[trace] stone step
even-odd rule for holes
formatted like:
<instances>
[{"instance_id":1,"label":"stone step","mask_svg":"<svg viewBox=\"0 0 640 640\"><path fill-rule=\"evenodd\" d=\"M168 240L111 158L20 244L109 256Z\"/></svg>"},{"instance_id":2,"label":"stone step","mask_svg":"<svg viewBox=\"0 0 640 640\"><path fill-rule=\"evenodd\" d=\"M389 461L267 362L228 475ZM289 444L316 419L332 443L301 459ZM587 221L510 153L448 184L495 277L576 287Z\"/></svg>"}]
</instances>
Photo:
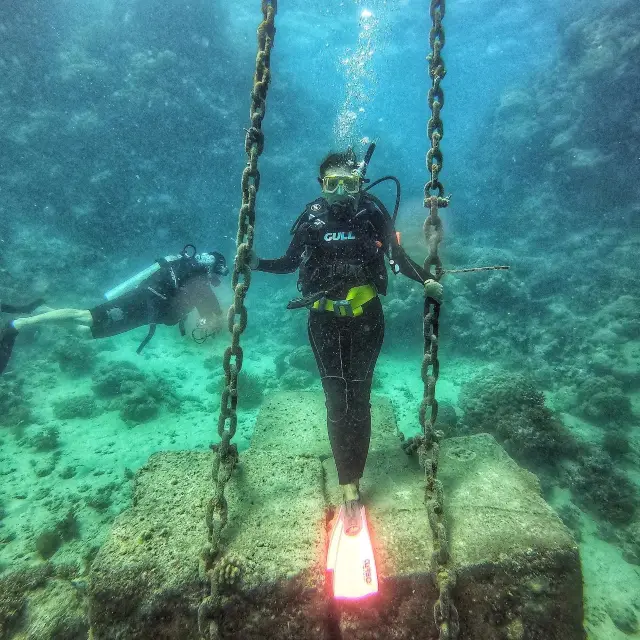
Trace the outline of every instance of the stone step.
<instances>
[{"instance_id":1,"label":"stone step","mask_svg":"<svg viewBox=\"0 0 640 640\"><path fill-rule=\"evenodd\" d=\"M224 532L225 562L235 569L235 579L226 585L219 637L236 640L306 639L379 640L437 639L433 616L436 593L430 562L433 546L423 498L424 479L415 459L401 452L389 403L376 399L373 403L375 441L361 486L368 510L380 581L380 595L355 603L334 602L325 591L324 571L329 527L340 498L335 467L326 444L325 409L321 394L285 394L271 396L261 411L250 449L244 453L228 488L229 524ZM519 468L490 435L444 441L440 462L453 561L459 576L455 596L461 623L461 640L511 640L519 638L582 640L582 586L578 553L569 532L541 498L535 477ZM206 544L205 507L211 492L211 454L187 452L155 454L137 475L134 505L117 519L110 536L91 568L90 591L93 640L197 639L197 607L207 588L199 569L199 551Z\"/></svg>"}]
</instances>

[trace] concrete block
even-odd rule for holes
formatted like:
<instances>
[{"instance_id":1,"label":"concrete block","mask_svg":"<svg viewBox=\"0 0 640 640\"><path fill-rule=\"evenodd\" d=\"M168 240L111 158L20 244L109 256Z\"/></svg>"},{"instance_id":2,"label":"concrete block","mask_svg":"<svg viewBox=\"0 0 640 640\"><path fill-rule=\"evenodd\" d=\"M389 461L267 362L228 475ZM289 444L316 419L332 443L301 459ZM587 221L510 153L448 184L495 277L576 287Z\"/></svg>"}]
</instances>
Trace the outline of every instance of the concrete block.
<instances>
[{"instance_id":1,"label":"concrete block","mask_svg":"<svg viewBox=\"0 0 640 640\"><path fill-rule=\"evenodd\" d=\"M432 616L437 593L431 569L432 539L424 502L424 477L415 460L402 452L389 402L374 400L374 439L362 485L370 521L380 580L380 595L355 603L334 602L325 591L324 571L330 523L340 499L335 466L329 452L322 394L285 392L268 399L260 413L254 439L228 486L229 523L224 533L225 560L239 569L237 582L225 585L220 636L228 640L313 639L370 640L435 640L438 636ZM571 535L541 497L535 476L519 468L490 435L448 439L442 445L439 474L445 488L445 507L450 533L452 560L459 577L454 597L461 618L461 640L582 640L582 585L578 552ZM196 610L207 586L198 571L200 549L206 544L205 507L211 495L211 453L173 453L155 455L137 475L134 506L118 518L92 569L89 587L93 640L197 639Z\"/></svg>"},{"instance_id":2,"label":"concrete block","mask_svg":"<svg viewBox=\"0 0 640 640\"><path fill-rule=\"evenodd\" d=\"M298 455L311 456L322 459L332 456L327 433L325 400L322 392L287 391L274 394L265 399L259 413L250 448L262 450L273 448L283 451L286 455ZM372 395L372 428L371 451L395 445L398 441L397 429L393 407L386 397Z\"/></svg>"},{"instance_id":3,"label":"concrete block","mask_svg":"<svg viewBox=\"0 0 640 640\"><path fill-rule=\"evenodd\" d=\"M460 615L461 637L467 640L563 640L584 639L581 571L578 550L570 533L540 495L538 482L534 475L520 468L490 435L448 439L442 443L439 475L445 489L445 512L449 526L452 560L459 577L454 599ZM363 605L337 603L343 640L432 639L439 637L433 619L433 604L437 596L430 564L432 538L424 504L424 478L415 458L408 458L399 448L371 452L361 487L368 510L380 580L380 595ZM332 460L324 462L329 504L335 508L341 499Z\"/></svg>"},{"instance_id":4,"label":"concrete block","mask_svg":"<svg viewBox=\"0 0 640 640\"><path fill-rule=\"evenodd\" d=\"M133 505L116 518L108 539L100 550L91 567L88 590L90 619L93 640L138 639L155 638L159 640L197 638L197 608L204 594L204 584L199 575L200 553L207 541L205 518L206 504L211 495L211 453L179 452L154 454L136 474Z\"/></svg>"}]
</instances>

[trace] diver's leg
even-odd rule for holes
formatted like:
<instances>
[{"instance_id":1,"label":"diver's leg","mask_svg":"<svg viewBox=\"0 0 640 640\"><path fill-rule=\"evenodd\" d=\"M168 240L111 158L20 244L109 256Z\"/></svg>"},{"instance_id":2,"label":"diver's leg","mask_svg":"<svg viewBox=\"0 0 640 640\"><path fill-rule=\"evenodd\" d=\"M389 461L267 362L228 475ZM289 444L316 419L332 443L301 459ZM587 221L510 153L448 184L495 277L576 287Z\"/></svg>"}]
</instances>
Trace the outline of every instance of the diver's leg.
<instances>
[{"instance_id":1,"label":"diver's leg","mask_svg":"<svg viewBox=\"0 0 640 640\"><path fill-rule=\"evenodd\" d=\"M351 454L351 468L354 479L351 483L356 486L351 492L357 491L357 485L363 474L369 449L371 433L371 410L370 397L374 370L384 338L384 317L379 299L374 299L366 308L364 315L350 320L349 354L345 361L346 399L347 413L345 419L345 427L349 435Z\"/></svg>"},{"instance_id":2,"label":"diver's leg","mask_svg":"<svg viewBox=\"0 0 640 640\"><path fill-rule=\"evenodd\" d=\"M334 315L328 313L310 311L308 327L309 339L320 374L325 396L325 402L327 410L327 424L329 438L338 474L340 485L346 485L352 481L350 453L350 448L347 438L348 434L345 428L345 421L347 410L346 381L343 372L343 355L344 347L342 343L340 327Z\"/></svg>"},{"instance_id":3,"label":"diver's leg","mask_svg":"<svg viewBox=\"0 0 640 640\"><path fill-rule=\"evenodd\" d=\"M25 327L42 324L71 323L90 327L92 323L92 317L90 311L86 310L72 309L60 309L32 316L14 319L12 324L15 329L19 331Z\"/></svg>"},{"instance_id":4,"label":"diver's leg","mask_svg":"<svg viewBox=\"0 0 640 640\"><path fill-rule=\"evenodd\" d=\"M2 373L6 367L11 356L14 344L19 331L29 326L34 326L42 324L49 324L73 322L78 325L83 325L88 328L92 323L92 317L90 312L86 310L68 309L63 309L47 312L27 317L17 318L5 325L0 331L0 373Z\"/></svg>"}]
</instances>

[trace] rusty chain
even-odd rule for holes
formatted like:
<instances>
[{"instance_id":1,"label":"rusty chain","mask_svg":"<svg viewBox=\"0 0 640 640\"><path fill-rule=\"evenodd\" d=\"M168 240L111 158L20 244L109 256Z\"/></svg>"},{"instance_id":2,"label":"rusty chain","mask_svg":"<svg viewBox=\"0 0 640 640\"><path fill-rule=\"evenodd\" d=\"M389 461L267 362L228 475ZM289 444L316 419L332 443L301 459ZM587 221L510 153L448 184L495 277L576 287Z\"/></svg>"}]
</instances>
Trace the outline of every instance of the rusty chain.
<instances>
[{"instance_id":1,"label":"rusty chain","mask_svg":"<svg viewBox=\"0 0 640 640\"><path fill-rule=\"evenodd\" d=\"M440 304L431 302L425 297L423 321L424 353L421 369L423 385L423 397L419 411L419 421L423 433L402 443L404 450L409 454L417 452L421 466L425 474L425 501L435 549L431 561L439 593L434 608L434 619L439 631L439 640L457 640L459 633L458 612L452 599L456 578L455 570L450 565L450 551L447 527L444 511L444 494L442 484L437 476L441 433L435 429L438 411L438 404L435 394L439 374L438 339ZM437 250L443 236L442 222L437 209L448 207L450 196L444 197L444 188L438 177L444 163L440 145L444 132L440 112L444 104L444 94L440 84L446 73L441 51L446 41L442 23L445 12L445 0L431 0L430 11L432 22L429 39L431 52L428 57L430 76L433 82L428 94L428 101L431 114L427 127L427 134L431 144L426 156L426 165L430 178L424 188L424 206L429 209L429 214L424 223L423 229L429 253L424 262L425 271L435 267L434 278L439 281L445 273Z\"/></svg>"},{"instance_id":2,"label":"rusty chain","mask_svg":"<svg viewBox=\"0 0 640 640\"><path fill-rule=\"evenodd\" d=\"M204 553L204 563L210 585L210 595L204 598L198 610L198 626L201 635L209 640L217 640L222 637L220 627L222 603L220 572L215 570L214 564L220 560L220 540L222 531L227 523L228 507L224 491L238 460L237 446L231 442L235 434L237 425L238 376L242 368L243 350L240 344L240 337L246 328L248 315L244 302L251 280L251 271L248 258L253 246L256 196L259 190L260 178L258 159L264 149L264 134L261 127L266 111L266 100L270 78L270 58L275 36L275 15L277 11L277 0L262 0L262 10L263 18L257 32L258 47L250 110L251 125L245 135L245 149L248 159L242 174L242 202L238 219L237 248L232 279L234 299L228 313L228 329L232 335L231 344L224 352L223 363L225 382L221 397L221 403L218 424L219 443L213 446L214 454L212 473L214 484L214 494L207 507L207 524L209 531L209 544Z\"/></svg>"}]
</instances>

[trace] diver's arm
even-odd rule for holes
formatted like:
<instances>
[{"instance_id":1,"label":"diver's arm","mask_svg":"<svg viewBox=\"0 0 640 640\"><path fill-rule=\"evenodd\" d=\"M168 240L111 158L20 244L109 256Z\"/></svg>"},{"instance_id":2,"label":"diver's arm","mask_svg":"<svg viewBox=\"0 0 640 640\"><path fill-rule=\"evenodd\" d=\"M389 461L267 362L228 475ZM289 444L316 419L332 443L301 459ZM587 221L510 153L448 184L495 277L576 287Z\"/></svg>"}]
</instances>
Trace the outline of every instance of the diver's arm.
<instances>
[{"instance_id":1,"label":"diver's arm","mask_svg":"<svg viewBox=\"0 0 640 640\"><path fill-rule=\"evenodd\" d=\"M398 238L392 218L386 213L375 207L378 214L377 220L375 224L380 234L384 251L390 250L390 256L394 273L400 272L407 277L417 282L423 283L427 280L433 279L433 275L426 270L410 258L404 249L400 244Z\"/></svg>"},{"instance_id":2,"label":"diver's arm","mask_svg":"<svg viewBox=\"0 0 640 640\"><path fill-rule=\"evenodd\" d=\"M217 316L222 315L222 310L217 297L208 284L202 286L201 291L198 291L198 300L196 304L196 308L200 316L203 317L209 318L213 316Z\"/></svg>"},{"instance_id":3,"label":"diver's arm","mask_svg":"<svg viewBox=\"0 0 640 640\"><path fill-rule=\"evenodd\" d=\"M391 247L391 258L398 267L400 273L411 279L423 284L427 280L434 279L433 275L426 270L410 258L402 246L400 246L394 232Z\"/></svg>"},{"instance_id":4,"label":"diver's arm","mask_svg":"<svg viewBox=\"0 0 640 640\"><path fill-rule=\"evenodd\" d=\"M297 270L301 263L304 245L301 239L300 234L296 233L293 237L286 251L284 256L276 259L262 259L258 258L255 270L269 273L282 274L291 273Z\"/></svg>"}]
</instances>

